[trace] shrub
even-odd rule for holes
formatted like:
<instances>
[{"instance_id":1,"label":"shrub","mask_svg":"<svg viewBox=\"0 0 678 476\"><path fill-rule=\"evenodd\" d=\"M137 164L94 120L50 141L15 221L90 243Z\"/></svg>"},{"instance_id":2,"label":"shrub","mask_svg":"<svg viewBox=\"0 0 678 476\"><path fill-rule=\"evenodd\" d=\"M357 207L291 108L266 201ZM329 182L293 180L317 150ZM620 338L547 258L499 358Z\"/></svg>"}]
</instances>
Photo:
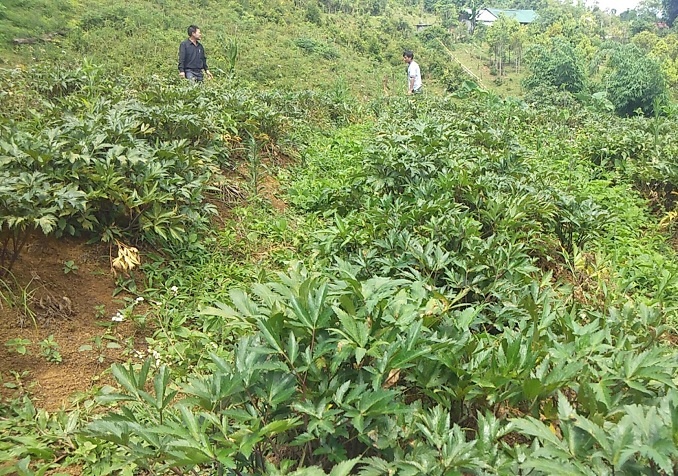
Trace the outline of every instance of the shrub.
<instances>
[{"instance_id":1,"label":"shrub","mask_svg":"<svg viewBox=\"0 0 678 476\"><path fill-rule=\"evenodd\" d=\"M609 63L612 72L606 77L605 83L609 99L613 103L618 114L625 116L630 116L637 110L641 110L646 116L653 113L653 102L666 94L666 86L660 64L654 59L644 53L635 44L621 46L611 57Z\"/></svg>"},{"instance_id":2,"label":"shrub","mask_svg":"<svg viewBox=\"0 0 678 476\"><path fill-rule=\"evenodd\" d=\"M338 51L335 47L310 38L298 38L295 42L296 46L306 53L310 54L314 53L319 55L328 60L338 59L340 55Z\"/></svg>"},{"instance_id":3,"label":"shrub","mask_svg":"<svg viewBox=\"0 0 678 476\"><path fill-rule=\"evenodd\" d=\"M439 45L438 40L442 41L444 43L451 43L451 36L449 32L444 28L440 26L432 26L424 29L417 35L423 43L436 47Z\"/></svg>"},{"instance_id":4,"label":"shrub","mask_svg":"<svg viewBox=\"0 0 678 476\"><path fill-rule=\"evenodd\" d=\"M451 63L447 69L443 73L441 80L447 92L454 92L458 90L462 85L467 78L466 73L462 69L460 65L456 63Z\"/></svg>"},{"instance_id":5,"label":"shrub","mask_svg":"<svg viewBox=\"0 0 678 476\"><path fill-rule=\"evenodd\" d=\"M306 20L310 22L319 26L322 25L322 13L319 8L317 4L312 1L306 8L306 12L305 16Z\"/></svg>"},{"instance_id":6,"label":"shrub","mask_svg":"<svg viewBox=\"0 0 678 476\"><path fill-rule=\"evenodd\" d=\"M531 90L541 86L550 86L575 93L583 90L586 84L586 77L582 58L578 51L565 39L561 37L551 39L549 46L537 46L528 51L527 60L531 70L529 75L524 79L524 85L527 89Z\"/></svg>"},{"instance_id":7,"label":"shrub","mask_svg":"<svg viewBox=\"0 0 678 476\"><path fill-rule=\"evenodd\" d=\"M24 112L1 111L8 119L0 125L3 138L0 142L0 271L10 269L31 232L36 231L57 236L90 234L105 241L116 239L167 246L186 242L189 235L204 231L213 206L204 201L212 180L221 168L231 167L242 152L242 137L252 137L264 142L270 150L275 148L291 115L307 118L315 116L308 108L321 108L328 104L303 104L301 97L254 93L246 90L233 91L230 86L207 88L161 81L158 77L140 81L135 90L118 86L102 77L99 70L87 64L70 70L58 68L11 72L12 80L0 80L0 93L5 93L17 84L30 84L41 108L23 117Z\"/></svg>"}]
</instances>

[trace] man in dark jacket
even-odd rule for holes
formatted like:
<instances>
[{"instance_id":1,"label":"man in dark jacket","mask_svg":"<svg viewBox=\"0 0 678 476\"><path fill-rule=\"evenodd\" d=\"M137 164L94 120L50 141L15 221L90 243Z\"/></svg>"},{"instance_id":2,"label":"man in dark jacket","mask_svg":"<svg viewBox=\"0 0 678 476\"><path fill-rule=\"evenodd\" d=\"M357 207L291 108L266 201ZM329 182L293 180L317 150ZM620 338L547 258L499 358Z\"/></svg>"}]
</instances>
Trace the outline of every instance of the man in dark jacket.
<instances>
[{"instance_id":1,"label":"man in dark jacket","mask_svg":"<svg viewBox=\"0 0 678 476\"><path fill-rule=\"evenodd\" d=\"M208 68L204 48L200 42L201 36L201 31L197 26L192 25L187 28L188 38L181 42L179 49L179 60L178 64L179 74L182 78L191 79L197 81L203 81L203 72L208 79L212 79L212 75Z\"/></svg>"}]
</instances>

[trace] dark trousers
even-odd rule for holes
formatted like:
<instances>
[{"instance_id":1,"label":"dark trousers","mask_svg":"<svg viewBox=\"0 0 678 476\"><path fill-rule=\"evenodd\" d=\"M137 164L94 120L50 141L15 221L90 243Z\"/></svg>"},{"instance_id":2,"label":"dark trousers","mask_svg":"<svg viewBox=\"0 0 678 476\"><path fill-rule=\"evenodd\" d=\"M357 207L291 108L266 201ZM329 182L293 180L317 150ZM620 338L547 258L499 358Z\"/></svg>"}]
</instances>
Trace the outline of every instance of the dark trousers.
<instances>
[{"instance_id":1,"label":"dark trousers","mask_svg":"<svg viewBox=\"0 0 678 476\"><path fill-rule=\"evenodd\" d=\"M203 74L201 70L196 70L186 69L185 71L185 75L186 79L195 80L193 81L198 81L198 82L203 80Z\"/></svg>"}]
</instances>

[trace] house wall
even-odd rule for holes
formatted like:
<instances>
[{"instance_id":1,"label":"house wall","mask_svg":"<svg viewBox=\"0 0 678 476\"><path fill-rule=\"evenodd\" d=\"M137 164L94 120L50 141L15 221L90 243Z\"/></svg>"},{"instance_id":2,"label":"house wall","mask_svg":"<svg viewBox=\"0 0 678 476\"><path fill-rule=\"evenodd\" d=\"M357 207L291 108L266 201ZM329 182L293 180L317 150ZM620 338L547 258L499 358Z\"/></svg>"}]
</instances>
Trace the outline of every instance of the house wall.
<instances>
[{"instance_id":1,"label":"house wall","mask_svg":"<svg viewBox=\"0 0 678 476\"><path fill-rule=\"evenodd\" d=\"M477 23L482 23L487 25L491 25L493 22L497 20L497 17L492 14L492 13L485 9L479 11L476 17L476 18Z\"/></svg>"}]
</instances>

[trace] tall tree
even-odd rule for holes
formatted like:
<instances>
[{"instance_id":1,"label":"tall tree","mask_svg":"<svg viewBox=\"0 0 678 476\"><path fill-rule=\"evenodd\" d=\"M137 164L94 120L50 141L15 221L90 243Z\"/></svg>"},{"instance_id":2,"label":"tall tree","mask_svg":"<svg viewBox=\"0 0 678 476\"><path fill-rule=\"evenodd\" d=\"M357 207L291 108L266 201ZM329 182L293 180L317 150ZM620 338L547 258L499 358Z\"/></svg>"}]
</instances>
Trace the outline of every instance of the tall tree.
<instances>
[{"instance_id":1,"label":"tall tree","mask_svg":"<svg viewBox=\"0 0 678 476\"><path fill-rule=\"evenodd\" d=\"M520 30L520 25L516 19L507 17L506 15L501 14L498 19L491 25L486 34L486 40L490 46L495 60L495 64L500 77L503 73L503 65L506 48L510 47L512 38Z\"/></svg>"},{"instance_id":2,"label":"tall tree","mask_svg":"<svg viewBox=\"0 0 678 476\"><path fill-rule=\"evenodd\" d=\"M674 25L673 24L675 20L678 15L678 0L663 0L662 2L667 20L670 25Z\"/></svg>"},{"instance_id":3,"label":"tall tree","mask_svg":"<svg viewBox=\"0 0 678 476\"><path fill-rule=\"evenodd\" d=\"M451 0L452 4L456 5L459 11L468 11L472 30L475 30L476 22L476 17L480 9L485 7L485 0Z\"/></svg>"},{"instance_id":4,"label":"tall tree","mask_svg":"<svg viewBox=\"0 0 678 476\"><path fill-rule=\"evenodd\" d=\"M636 10L649 11L653 13L657 16L660 14L663 9L663 5L662 4L664 0L641 0L638 4Z\"/></svg>"}]
</instances>

